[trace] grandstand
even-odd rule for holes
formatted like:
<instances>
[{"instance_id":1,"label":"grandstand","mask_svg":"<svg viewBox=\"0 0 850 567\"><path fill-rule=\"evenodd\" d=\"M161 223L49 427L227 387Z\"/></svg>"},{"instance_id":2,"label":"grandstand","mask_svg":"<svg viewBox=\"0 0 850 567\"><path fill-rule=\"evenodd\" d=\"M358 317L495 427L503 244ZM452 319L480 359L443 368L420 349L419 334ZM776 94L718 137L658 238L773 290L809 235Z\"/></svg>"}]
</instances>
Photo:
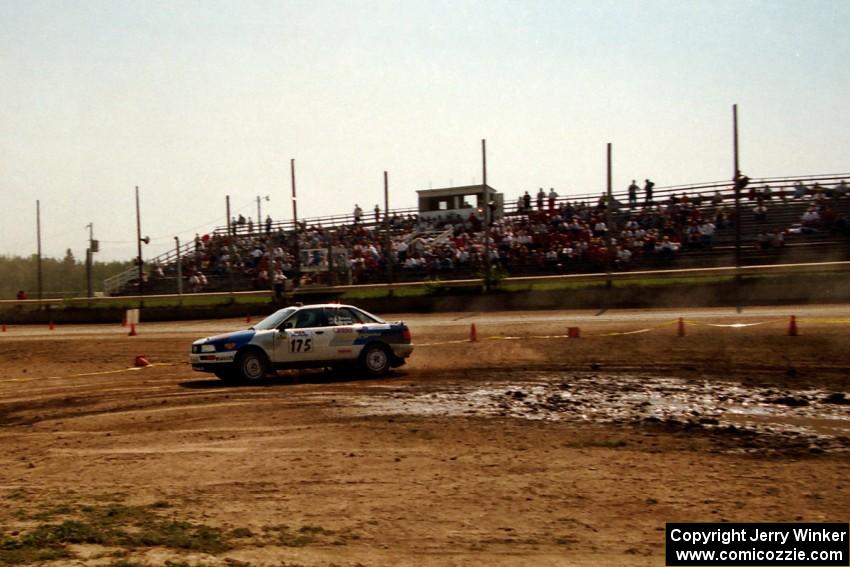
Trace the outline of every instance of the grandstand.
<instances>
[{"instance_id":1,"label":"grandstand","mask_svg":"<svg viewBox=\"0 0 850 567\"><path fill-rule=\"evenodd\" d=\"M216 229L146 262L144 293L176 293L179 254L183 291L237 291L274 288L275 273L300 286L481 278L484 262L484 231L480 210L473 210L467 215L419 215L418 209L394 209L377 219L370 214L356 222L352 214L303 219L296 225L291 221L278 221L266 226L233 225ZM655 188L651 204L644 201L642 190L637 201L629 202L627 191L614 191L611 215L612 226L606 226L607 200L603 194L560 197L554 203L524 207L521 199L504 202L504 217L493 221L492 263L505 275L539 275L658 268L735 266L736 226L734 188L731 181ZM742 193L740 227L742 248L741 265L850 260L850 197L846 188L850 173L818 176L752 179ZM104 281L105 292L111 295L138 294L138 270L134 268ZM612 250L605 245L608 230L612 239Z\"/></svg>"}]
</instances>

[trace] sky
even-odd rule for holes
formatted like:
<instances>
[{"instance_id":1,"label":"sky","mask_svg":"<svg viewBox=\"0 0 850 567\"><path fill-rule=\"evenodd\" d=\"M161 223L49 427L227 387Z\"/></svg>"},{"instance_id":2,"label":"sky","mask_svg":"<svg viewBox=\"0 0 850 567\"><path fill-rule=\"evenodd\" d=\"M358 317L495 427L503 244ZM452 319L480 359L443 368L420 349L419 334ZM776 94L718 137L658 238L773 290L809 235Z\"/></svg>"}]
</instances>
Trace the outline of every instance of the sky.
<instances>
[{"instance_id":1,"label":"sky","mask_svg":"<svg viewBox=\"0 0 850 567\"><path fill-rule=\"evenodd\" d=\"M102 247L95 260L128 260L136 255L135 186L140 187L142 232L153 240L142 252L148 258L172 248L174 235L184 240L226 223L225 196L230 195L233 213L256 217L256 196L263 196L263 216L290 220L290 159L296 159L299 218L349 213L356 202L368 210L383 200L383 171L389 171L390 207L416 206L416 190L481 182L481 139L487 139L488 183L511 201L524 191L553 187L562 195L597 193L606 188L606 143L612 143L614 188L624 189L632 179L652 178L657 187L729 179L732 174L732 104L738 104L741 168L750 178L847 172L850 141L850 1L546 1L458 0L348 1L90 0L84 1L0 0L0 255L30 255L36 252L36 200L40 200L43 254L61 258L69 247L77 258L84 258L90 222Z\"/></svg>"}]
</instances>

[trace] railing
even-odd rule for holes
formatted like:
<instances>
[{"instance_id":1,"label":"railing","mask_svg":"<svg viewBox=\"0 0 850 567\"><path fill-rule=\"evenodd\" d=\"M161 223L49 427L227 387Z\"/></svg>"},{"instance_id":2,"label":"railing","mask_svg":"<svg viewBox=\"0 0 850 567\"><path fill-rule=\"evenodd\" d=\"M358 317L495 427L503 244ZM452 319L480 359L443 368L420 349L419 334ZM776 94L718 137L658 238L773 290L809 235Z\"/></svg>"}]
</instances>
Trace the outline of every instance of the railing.
<instances>
[{"instance_id":1,"label":"railing","mask_svg":"<svg viewBox=\"0 0 850 567\"><path fill-rule=\"evenodd\" d=\"M698 195L709 200L718 190L727 203L734 195L734 187L731 180L659 187L653 189L653 203L667 202L672 195L686 194L691 198ZM768 177L751 179L747 191L754 187L760 189L769 184L775 195L793 188L799 181L805 184L820 183L831 185L850 178L850 173L784 177ZM264 223L255 223L251 232L246 224L231 225L231 233L235 235L255 235L267 233L276 234L291 232L295 227L294 220L273 221L269 226ZM298 225L328 228L355 224L354 212L346 214L340 214L300 219ZM138 268L134 267L104 280L104 292L109 295L119 291L138 277ZM381 226L384 216L399 217L419 214L414 206L381 211L381 220L376 222L373 211L364 211L360 223L367 226ZM556 208L568 203L596 203L605 192L559 196L556 200ZM167 266L176 260L177 251L172 249L146 261L147 264ZM515 198L504 201L504 215L515 215L523 212ZM614 200L624 205L628 204L628 188L611 192ZM181 245L181 255L194 254L194 241L190 240ZM225 225L212 229L211 234L224 235L229 231ZM638 203L641 207L644 202L642 186L638 192ZM536 204L536 195L532 195L532 210ZM548 197L544 203L544 209L548 208Z\"/></svg>"}]
</instances>

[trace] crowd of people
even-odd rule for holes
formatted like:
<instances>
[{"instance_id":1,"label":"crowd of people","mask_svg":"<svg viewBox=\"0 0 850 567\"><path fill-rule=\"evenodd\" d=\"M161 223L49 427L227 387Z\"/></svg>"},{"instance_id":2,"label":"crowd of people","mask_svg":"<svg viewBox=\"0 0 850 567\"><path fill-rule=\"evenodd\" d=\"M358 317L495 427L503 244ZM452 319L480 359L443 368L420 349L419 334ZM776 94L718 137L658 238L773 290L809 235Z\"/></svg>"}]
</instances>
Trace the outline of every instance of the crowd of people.
<instances>
[{"instance_id":1,"label":"crowd of people","mask_svg":"<svg viewBox=\"0 0 850 567\"><path fill-rule=\"evenodd\" d=\"M374 222L356 205L352 223L330 227L301 224L298 231L272 230L270 219L255 231L249 221L234 220L232 232L196 235L193 251L183 256L183 272L193 292L207 289L211 277L221 278L231 275L252 281L255 288L281 287L287 279L299 277L301 286L311 283L363 283L382 280L391 269L398 280L437 277L444 273L476 275L484 268L487 232L476 210L464 217L453 213L442 216L394 215L383 219L378 205L374 210ZM643 188L643 200L639 199L640 189L633 180L627 191L628 203L612 200L610 206L604 194L594 203L559 200L556 190L539 188L534 201L528 191L518 198L515 211L493 220L490 232L490 264L510 274L597 271L611 267L621 270L670 263L683 251L713 248L717 231L734 225L734 208L729 198L718 191L712 195L669 194L662 202L653 196L654 183L647 178ZM767 224L773 201L805 197L811 203L800 222L800 231L835 230L847 231L847 217L833 214L829 202L848 196L845 181L832 188L795 186L793 192L751 187L744 195L753 202L752 221ZM766 228L755 238L754 246L764 249L783 247L786 229ZM615 220L609 228L609 216Z\"/></svg>"}]
</instances>

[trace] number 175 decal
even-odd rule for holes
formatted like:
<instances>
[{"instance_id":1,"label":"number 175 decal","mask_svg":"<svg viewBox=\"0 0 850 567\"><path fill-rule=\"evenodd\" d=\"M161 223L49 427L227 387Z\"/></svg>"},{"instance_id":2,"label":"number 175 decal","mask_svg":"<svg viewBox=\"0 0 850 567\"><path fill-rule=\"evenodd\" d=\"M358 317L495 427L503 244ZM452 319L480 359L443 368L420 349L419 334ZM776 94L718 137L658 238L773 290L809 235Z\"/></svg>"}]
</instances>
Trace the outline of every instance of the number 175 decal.
<instances>
[{"instance_id":1,"label":"number 175 decal","mask_svg":"<svg viewBox=\"0 0 850 567\"><path fill-rule=\"evenodd\" d=\"M290 348L290 352L297 353L306 353L312 351L312 338L292 338L289 344Z\"/></svg>"}]
</instances>

